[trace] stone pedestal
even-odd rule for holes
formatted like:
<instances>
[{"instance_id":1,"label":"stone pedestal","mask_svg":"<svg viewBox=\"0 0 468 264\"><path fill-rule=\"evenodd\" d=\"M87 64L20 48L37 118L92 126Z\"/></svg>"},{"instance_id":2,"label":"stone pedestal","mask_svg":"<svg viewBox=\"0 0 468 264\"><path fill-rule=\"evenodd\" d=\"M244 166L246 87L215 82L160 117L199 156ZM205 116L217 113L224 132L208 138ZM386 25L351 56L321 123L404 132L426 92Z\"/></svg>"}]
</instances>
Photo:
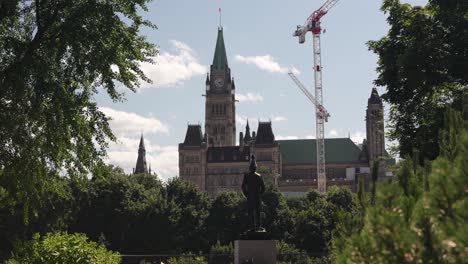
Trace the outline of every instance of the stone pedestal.
<instances>
[{"instance_id":1,"label":"stone pedestal","mask_svg":"<svg viewBox=\"0 0 468 264\"><path fill-rule=\"evenodd\" d=\"M276 263L277 252L276 245L276 241L272 240L235 240L234 259L234 264L251 263L252 258L254 264L272 264ZM249 260L250 262L244 262Z\"/></svg>"}]
</instances>

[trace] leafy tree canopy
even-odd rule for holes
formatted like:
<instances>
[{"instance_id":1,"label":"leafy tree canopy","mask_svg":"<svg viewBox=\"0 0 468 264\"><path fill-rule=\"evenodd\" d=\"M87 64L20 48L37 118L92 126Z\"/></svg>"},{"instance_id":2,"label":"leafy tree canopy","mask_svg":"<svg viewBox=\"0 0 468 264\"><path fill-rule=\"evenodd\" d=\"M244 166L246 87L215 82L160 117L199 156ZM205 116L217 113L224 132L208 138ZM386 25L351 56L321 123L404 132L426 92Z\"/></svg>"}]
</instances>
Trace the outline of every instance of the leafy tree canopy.
<instances>
[{"instance_id":1,"label":"leafy tree canopy","mask_svg":"<svg viewBox=\"0 0 468 264\"><path fill-rule=\"evenodd\" d=\"M88 240L86 236L82 234L72 234L62 233L50 234L50 233L42 237L38 234L35 235L31 241L25 242L18 246L15 250L14 256L15 257L6 262L9 264L30 263L41 263L45 264L66 263L93 264L116 264L120 263L120 254L110 251L94 242Z\"/></svg>"},{"instance_id":2,"label":"leafy tree canopy","mask_svg":"<svg viewBox=\"0 0 468 264\"><path fill-rule=\"evenodd\" d=\"M380 185L377 191L375 203L366 209L362 227L357 223L355 231L344 236L337 236L334 242L334 255L336 263L465 263L467 258L468 232L466 221L468 214L468 199L467 195L468 181L466 174L468 170L468 130L461 128L455 133L455 128L445 128L444 131L449 131L441 142L456 142L457 146L454 152L445 152L431 163L431 171L419 166L411 160L404 161L398 173L397 182L391 182ZM453 111L448 111L448 115L453 115L450 120L460 119L461 114ZM427 178L427 184L422 184L424 178ZM451 139L453 135L457 140Z\"/></svg>"},{"instance_id":3,"label":"leafy tree canopy","mask_svg":"<svg viewBox=\"0 0 468 264\"><path fill-rule=\"evenodd\" d=\"M12 190L21 187L21 192L12 191L10 194L21 200L33 202L40 193L48 187L44 178L51 173L65 170L70 174L87 172L98 164L105 153L107 139L115 139L108 125L108 119L99 109L93 97L99 91L104 91L115 101L121 100L123 95L116 90L116 82L120 83L133 91L138 87L141 80L150 81L140 69L140 62L151 62L151 58L157 53L154 45L138 34L142 26L155 27L150 22L143 19L139 14L139 10L146 10L146 5L149 0L115 0L111 1L59 0L55 1L39 0L7 0L0 3L0 107L0 169L4 170L5 179L1 184Z\"/></svg>"},{"instance_id":4,"label":"leafy tree canopy","mask_svg":"<svg viewBox=\"0 0 468 264\"><path fill-rule=\"evenodd\" d=\"M379 56L377 71L379 75L375 81L377 85L386 87L387 91L382 96L390 105L390 138L400 142L400 156L412 155L413 148L419 149L422 154L420 158L421 163L425 158L435 159L439 154L438 137L443 118L443 110L447 106L452 106L461 111L461 103L462 93L468 86L468 18L468 2L464 0L432 0L424 7L403 4L398 0L383 0L382 11L388 14L387 20L390 26L389 33L378 41L368 41L369 48Z\"/></svg>"}]
</instances>

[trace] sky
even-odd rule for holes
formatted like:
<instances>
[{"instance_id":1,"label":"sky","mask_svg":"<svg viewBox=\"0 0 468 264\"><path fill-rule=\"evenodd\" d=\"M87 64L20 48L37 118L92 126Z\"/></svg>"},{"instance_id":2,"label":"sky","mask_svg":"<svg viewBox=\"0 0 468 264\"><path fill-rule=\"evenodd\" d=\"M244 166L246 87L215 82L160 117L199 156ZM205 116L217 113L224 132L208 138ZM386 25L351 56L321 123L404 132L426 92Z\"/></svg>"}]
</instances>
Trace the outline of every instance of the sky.
<instances>
[{"instance_id":1,"label":"sky","mask_svg":"<svg viewBox=\"0 0 468 264\"><path fill-rule=\"evenodd\" d=\"M151 42L158 46L159 55L154 58L156 64L141 64L142 68L154 84L145 84L135 93L121 88L127 99L123 102L113 102L104 94L98 94L96 98L101 110L112 119L109 123L119 141L110 144L106 159L109 163L120 166L129 174L135 166L140 135L144 133L147 162L163 181L178 175L178 144L184 141L187 124L201 124L204 128L204 102L205 78L213 58L218 28L220 21L219 8L221 8L221 19L229 66L236 83L236 112L237 134L245 129L245 123L248 118L251 129L257 129L258 120L264 121L271 120L276 139L315 138L315 111L313 105L294 84L287 74L289 68L297 68L297 77L313 92L313 72L312 35L308 33L304 45L291 35L298 25L302 25L313 11L323 4L326 0L297 0L289 1L267 0L155 0L148 5L148 12L141 12L144 17L157 25L158 29L144 28L141 33ZM348 137L360 144L365 137L365 110L376 76L377 56L368 50L366 42L370 40L378 40L386 34L389 28L385 14L380 10L381 0L340 0L322 20L322 26L326 31L322 36L323 97L324 105L332 116L325 125L326 137ZM413 5L425 5L428 0L403 0ZM385 91L385 87L377 87L380 94Z\"/></svg>"}]
</instances>

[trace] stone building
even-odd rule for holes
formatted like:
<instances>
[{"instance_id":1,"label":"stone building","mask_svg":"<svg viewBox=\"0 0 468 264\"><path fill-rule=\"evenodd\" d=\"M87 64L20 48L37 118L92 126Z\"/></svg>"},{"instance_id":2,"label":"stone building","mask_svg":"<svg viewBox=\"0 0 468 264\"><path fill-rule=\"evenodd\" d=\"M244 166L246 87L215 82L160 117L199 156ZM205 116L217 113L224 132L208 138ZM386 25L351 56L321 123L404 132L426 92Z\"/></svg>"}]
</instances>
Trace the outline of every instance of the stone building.
<instances>
[{"instance_id":1,"label":"stone building","mask_svg":"<svg viewBox=\"0 0 468 264\"><path fill-rule=\"evenodd\" d=\"M189 125L183 143L179 144L179 176L183 179L194 183L201 190L207 191L209 195L213 196L223 191L231 190L240 191L240 187L244 173L248 171L249 158L252 153L257 157L258 169L266 181L278 186L281 191L289 196L300 195L308 190L317 188L316 154L315 139L291 140L275 140L274 134L271 122L260 122L256 131L251 132L248 121L245 130L237 135L240 142L236 146L235 104L235 84L228 63L223 35L223 29L219 27L213 61L206 79L205 112L205 125L203 133L201 125ZM362 145L356 145L350 138L331 138L325 140L327 186L338 185L348 187L355 191L358 177L363 177L368 181L372 162L386 156L384 138L383 105L375 87L368 101L368 107L366 116L367 138ZM381 162L381 177L386 175L385 162Z\"/></svg>"}]
</instances>

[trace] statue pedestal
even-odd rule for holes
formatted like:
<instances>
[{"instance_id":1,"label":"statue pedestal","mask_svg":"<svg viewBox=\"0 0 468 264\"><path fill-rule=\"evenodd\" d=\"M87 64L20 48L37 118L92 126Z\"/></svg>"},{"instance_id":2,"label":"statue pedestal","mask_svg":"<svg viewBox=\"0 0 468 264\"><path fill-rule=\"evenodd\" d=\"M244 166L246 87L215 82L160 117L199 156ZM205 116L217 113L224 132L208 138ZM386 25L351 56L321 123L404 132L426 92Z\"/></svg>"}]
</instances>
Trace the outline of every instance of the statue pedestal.
<instances>
[{"instance_id":1,"label":"statue pedestal","mask_svg":"<svg viewBox=\"0 0 468 264\"><path fill-rule=\"evenodd\" d=\"M236 240L234 246L234 264L252 263L259 264L272 264L276 263L277 253L276 244L276 240Z\"/></svg>"}]
</instances>

